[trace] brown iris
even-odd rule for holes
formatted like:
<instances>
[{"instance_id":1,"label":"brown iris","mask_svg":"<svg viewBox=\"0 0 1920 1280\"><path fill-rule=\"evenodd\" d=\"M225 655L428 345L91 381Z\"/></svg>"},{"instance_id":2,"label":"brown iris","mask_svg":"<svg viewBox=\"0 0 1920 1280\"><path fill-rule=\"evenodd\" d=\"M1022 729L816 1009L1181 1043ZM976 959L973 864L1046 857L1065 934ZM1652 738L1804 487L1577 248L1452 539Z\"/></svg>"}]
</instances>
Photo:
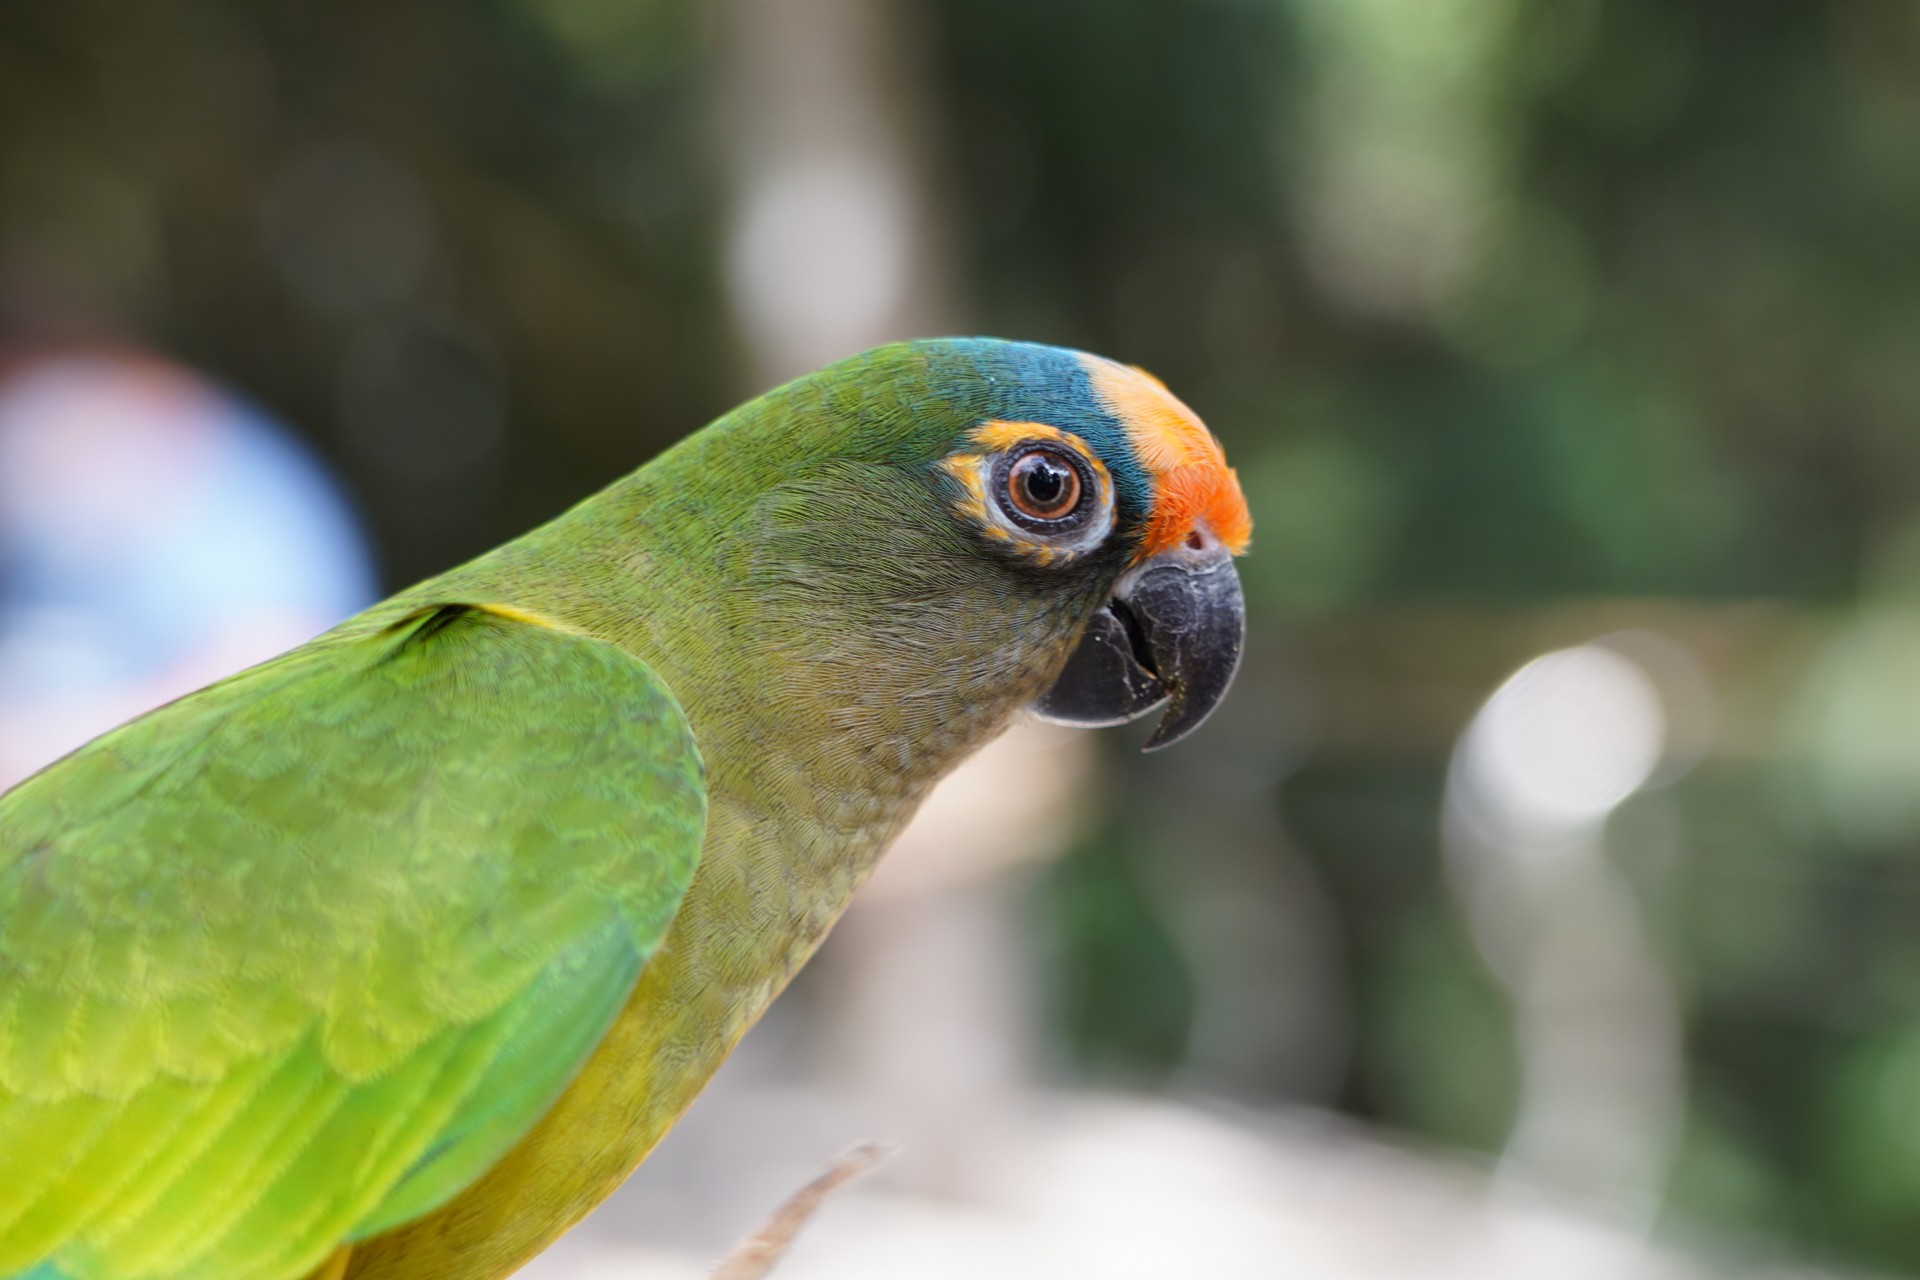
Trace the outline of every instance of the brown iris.
<instances>
[{"instance_id":1,"label":"brown iris","mask_svg":"<svg viewBox=\"0 0 1920 1280\"><path fill-rule=\"evenodd\" d=\"M1078 469L1066 458L1051 450L1035 449L1019 457L1006 472L1006 496L1013 508L1020 514L1037 521L1055 521L1070 515L1078 505L1082 494L1082 484Z\"/></svg>"}]
</instances>

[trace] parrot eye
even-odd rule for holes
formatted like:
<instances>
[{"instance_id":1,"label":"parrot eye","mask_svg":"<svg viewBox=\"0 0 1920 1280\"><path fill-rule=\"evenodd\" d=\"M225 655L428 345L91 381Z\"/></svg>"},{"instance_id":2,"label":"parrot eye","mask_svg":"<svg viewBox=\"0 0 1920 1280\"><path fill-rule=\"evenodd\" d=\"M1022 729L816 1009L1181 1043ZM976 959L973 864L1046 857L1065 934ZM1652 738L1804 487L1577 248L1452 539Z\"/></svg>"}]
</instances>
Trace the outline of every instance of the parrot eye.
<instances>
[{"instance_id":1,"label":"parrot eye","mask_svg":"<svg viewBox=\"0 0 1920 1280\"><path fill-rule=\"evenodd\" d=\"M951 496L958 516L978 530L993 544L1038 567L1067 564L1105 543L1115 528L1114 485L1104 461L1079 438L1046 423L996 420L980 424L969 436L970 448L947 456L937 466L955 486Z\"/></svg>"},{"instance_id":2,"label":"parrot eye","mask_svg":"<svg viewBox=\"0 0 1920 1280\"><path fill-rule=\"evenodd\" d=\"M1006 465L998 489L1002 507L1015 522L1036 531L1055 531L1077 514L1089 485L1083 478L1079 460L1064 452L1048 448L1033 448L1013 456Z\"/></svg>"}]
</instances>

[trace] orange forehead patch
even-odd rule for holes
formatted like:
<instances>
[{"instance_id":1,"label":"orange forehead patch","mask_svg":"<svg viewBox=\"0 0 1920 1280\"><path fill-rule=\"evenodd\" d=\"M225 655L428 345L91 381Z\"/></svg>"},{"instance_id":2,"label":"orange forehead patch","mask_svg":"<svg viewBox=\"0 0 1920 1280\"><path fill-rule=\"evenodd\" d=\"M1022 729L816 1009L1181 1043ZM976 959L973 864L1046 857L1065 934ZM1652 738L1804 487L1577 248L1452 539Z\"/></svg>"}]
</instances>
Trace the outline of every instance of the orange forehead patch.
<instances>
[{"instance_id":1,"label":"orange forehead patch","mask_svg":"<svg viewBox=\"0 0 1920 1280\"><path fill-rule=\"evenodd\" d=\"M1235 472L1227 465L1222 448L1198 417L1149 373L1097 357L1081 357L1100 405L1123 425L1140 463L1154 479L1154 502L1142 548L1143 558L1179 544L1201 520L1234 555L1244 552L1251 538L1251 519Z\"/></svg>"}]
</instances>

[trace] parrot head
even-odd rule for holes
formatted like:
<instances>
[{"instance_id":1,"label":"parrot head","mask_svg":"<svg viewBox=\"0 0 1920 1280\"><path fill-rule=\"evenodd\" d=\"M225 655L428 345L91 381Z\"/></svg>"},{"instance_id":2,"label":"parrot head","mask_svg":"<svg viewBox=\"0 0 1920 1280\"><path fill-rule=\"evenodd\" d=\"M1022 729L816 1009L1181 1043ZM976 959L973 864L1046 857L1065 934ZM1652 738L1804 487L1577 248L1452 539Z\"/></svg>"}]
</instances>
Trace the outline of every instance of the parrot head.
<instances>
[{"instance_id":1,"label":"parrot head","mask_svg":"<svg viewBox=\"0 0 1920 1280\"><path fill-rule=\"evenodd\" d=\"M1150 374L1100 357L1045 347L994 344L986 364L1003 364L1013 377L992 376L992 385L1009 391L995 415L972 423L936 467L952 484L952 507L982 541L985 551L1019 565L1028 576L1082 601L1098 599L1048 687L1031 705L1043 718L1071 725L1108 727L1165 709L1145 750L1167 746L1195 730L1225 694L1237 670L1244 634L1243 594L1231 559L1248 547L1251 524L1243 495L1218 443L1197 416Z\"/></svg>"},{"instance_id":2,"label":"parrot head","mask_svg":"<svg viewBox=\"0 0 1920 1280\"><path fill-rule=\"evenodd\" d=\"M1150 374L1099 357L1054 347L986 339L941 339L878 348L781 387L705 436L715 450L745 431L760 445L769 429L785 434L785 448L747 488L758 493L742 545L753 548L754 563L731 580L750 583L754 625L764 627L783 601L796 651L831 697L821 698L843 722L904 707L986 731L1021 704L1058 723L1111 726L1163 711L1147 750L1169 745L1195 729L1224 695L1237 669L1243 634L1242 594L1232 559L1249 544L1250 519L1236 476L1202 422ZM874 724L872 736L912 736Z\"/></svg>"}]
</instances>

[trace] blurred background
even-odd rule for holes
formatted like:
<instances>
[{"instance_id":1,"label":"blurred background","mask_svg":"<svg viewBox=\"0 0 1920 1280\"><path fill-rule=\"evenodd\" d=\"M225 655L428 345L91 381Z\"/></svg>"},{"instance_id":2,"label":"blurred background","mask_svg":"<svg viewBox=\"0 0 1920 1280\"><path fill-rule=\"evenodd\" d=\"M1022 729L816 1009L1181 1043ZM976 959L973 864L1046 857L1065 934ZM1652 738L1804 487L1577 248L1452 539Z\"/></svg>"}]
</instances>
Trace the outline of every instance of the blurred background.
<instances>
[{"instance_id":1,"label":"blurred background","mask_svg":"<svg viewBox=\"0 0 1920 1280\"><path fill-rule=\"evenodd\" d=\"M1023 728L943 791L806 974L643 1172L530 1276L692 1276L854 1138L898 1142L890 1164L822 1212L781 1276L1210 1277L1920 1275L1920 23L1900 0L488 0L479 4L14 0L0 8L0 784L108 726L532 526L768 384L885 339L973 331L1080 346L1152 368L1223 438L1254 506L1249 649L1238 689L1202 734L1166 755L1139 756L1144 729L1077 736Z\"/></svg>"}]
</instances>

